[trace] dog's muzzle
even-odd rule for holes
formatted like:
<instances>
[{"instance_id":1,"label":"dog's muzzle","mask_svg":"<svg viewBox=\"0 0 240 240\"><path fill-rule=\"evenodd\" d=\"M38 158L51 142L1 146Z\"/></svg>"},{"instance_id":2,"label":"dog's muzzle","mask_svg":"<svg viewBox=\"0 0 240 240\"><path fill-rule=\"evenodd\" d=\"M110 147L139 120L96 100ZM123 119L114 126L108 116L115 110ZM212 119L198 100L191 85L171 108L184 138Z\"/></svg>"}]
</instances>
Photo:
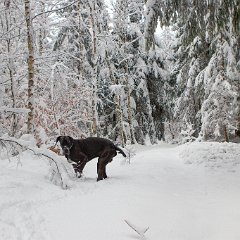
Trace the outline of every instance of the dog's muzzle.
<instances>
[{"instance_id":1,"label":"dog's muzzle","mask_svg":"<svg viewBox=\"0 0 240 240\"><path fill-rule=\"evenodd\" d=\"M70 154L70 148L66 146L64 146L63 149L64 156L65 155L69 156Z\"/></svg>"}]
</instances>

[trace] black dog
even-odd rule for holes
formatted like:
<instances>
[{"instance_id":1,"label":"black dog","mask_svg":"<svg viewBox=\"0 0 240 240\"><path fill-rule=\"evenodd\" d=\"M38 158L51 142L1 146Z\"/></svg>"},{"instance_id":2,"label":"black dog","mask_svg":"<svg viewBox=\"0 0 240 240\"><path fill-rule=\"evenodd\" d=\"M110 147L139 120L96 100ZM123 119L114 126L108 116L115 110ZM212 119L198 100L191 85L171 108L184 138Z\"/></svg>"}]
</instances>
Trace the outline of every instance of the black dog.
<instances>
[{"instance_id":1,"label":"black dog","mask_svg":"<svg viewBox=\"0 0 240 240\"><path fill-rule=\"evenodd\" d=\"M74 139L68 136L58 136L56 142L57 143L59 141L64 154L67 159L72 161L77 164L73 164L74 169L78 177L81 177L81 174L87 162L98 156L97 171L98 176L97 181L107 178L106 171L106 165L117 155L117 151L121 153L125 158L126 155L120 148L115 145L109 140L103 138L95 137L89 137L85 139Z\"/></svg>"}]
</instances>

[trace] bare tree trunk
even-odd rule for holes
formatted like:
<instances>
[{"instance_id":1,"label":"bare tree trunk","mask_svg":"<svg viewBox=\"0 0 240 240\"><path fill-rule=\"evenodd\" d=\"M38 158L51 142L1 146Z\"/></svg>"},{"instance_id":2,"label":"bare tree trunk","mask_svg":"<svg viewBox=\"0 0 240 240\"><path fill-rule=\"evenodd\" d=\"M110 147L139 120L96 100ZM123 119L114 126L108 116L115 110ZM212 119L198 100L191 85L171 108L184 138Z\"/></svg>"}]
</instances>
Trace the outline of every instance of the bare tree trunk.
<instances>
[{"instance_id":1,"label":"bare tree trunk","mask_svg":"<svg viewBox=\"0 0 240 240\"><path fill-rule=\"evenodd\" d=\"M125 60L124 71L125 69L125 83L124 83L126 87L127 101L127 106L128 120L130 132L130 140L129 138L131 144L132 144L136 143L135 134L133 127L133 119L132 112L131 95L131 91L129 83L129 75L128 66L128 62L129 61ZM127 46L126 48L127 40L127 36L125 32L123 40L124 48L124 53L128 54L127 51ZM127 16L126 12L124 15Z\"/></svg>"},{"instance_id":2,"label":"bare tree trunk","mask_svg":"<svg viewBox=\"0 0 240 240\"><path fill-rule=\"evenodd\" d=\"M97 85L96 87L97 82L95 79L93 83L92 96L92 121L91 132L91 136L96 136L97 134L98 129L97 118L97 111L96 107L97 103L97 95L96 90L97 92Z\"/></svg>"},{"instance_id":3,"label":"bare tree trunk","mask_svg":"<svg viewBox=\"0 0 240 240\"><path fill-rule=\"evenodd\" d=\"M34 86L34 56L33 37L33 29L31 17L30 0L25 0L25 18L27 29L27 34L28 54L28 109L30 110L28 114L27 125L27 132L29 133L33 133L34 131L34 98L33 94Z\"/></svg>"},{"instance_id":4,"label":"bare tree trunk","mask_svg":"<svg viewBox=\"0 0 240 240\"><path fill-rule=\"evenodd\" d=\"M82 80L83 68L83 43L81 41L81 36L80 38L82 31L82 24L81 9L81 5L80 0L77 5L78 9L77 8L78 14L78 33L79 37L78 35L79 52L78 67L77 65L78 73L78 78L80 82Z\"/></svg>"},{"instance_id":5,"label":"bare tree trunk","mask_svg":"<svg viewBox=\"0 0 240 240\"><path fill-rule=\"evenodd\" d=\"M145 51L148 52L149 52L149 51L151 48L151 46L154 51L155 49L155 43L154 34L152 34L156 31L153 29L151 31L148 29L146 29L145 32ZM154 32L150 32L152 31L154 30Z\"/></svg>"},{"instance_id":6,"label":"bare tree trunk","mask_svg":"<svg viewBox=\"0 0 240 240\"><path fill-rule=\"evenodd\" d=\"M13 62L12 57L11 58L10 56L8 63L9 79L10 77L11 89L12 107L15 108L16 108L16 89L13 72L14 72L13 66ZM17 114L13 112L12 114L11 129L11 135L15 137L17 125ZM7 4L6 5L7 10L5 13L6 29L8 33L10 27L12 27L8 24L11 24L8 18L7 13L9 13L9 18L10 16L9 3ZM7 53L11 56L11 39L9 38L6 40L7 44Z\"/></svg>"},{"instance_id":7,"label":"bare tree trunk","mask_svg":"<svg viewBox=\"0 0 240 240\"><path fill-rule=\"evenodd\" d=\"M14 108L18 107L16 105L16 86L13 75L13 67L12 69L13 65L12 60L10 60L8 68L9 69L9 73L11 85L11 91L12 103L12 107ZM15 136L17 128L17 114L15 113L12 114L12 118L11 135L14 136Z\"/></svg>"},{"instance_id":8,"label":"bare tree trunk","mask_svg":"<svg viewBox=\"0 0 240 240\"><path fill-rule=\"evenodd\" d=\"M92 136L96 136L98 132L98 123L97 118L98 120L97 113L97 71L96 52L97 48L96 44L97 42L96 33L96 29L95 16L96 12L95 5L95 0L93 0L91 6L91 3L89 4L90 8L91 21L92 27L92 40L93 44L92 46L93 64L93 68L92 95L92 119L91 134Z\"/></svg>"},{"instance_id":9,"label":"bare tree trunk","mask_svg":"<svg viewBox=\"0 0 240 240\"><path fill-rule=\"evenodd\" d=\"M173 141L175 138L175 136L171 126L171 124L172 123L168 122L169 131L171 135Z\"/></svg>"},{"instance_id":10,"label":"bare tree trunk","mask_svg":"<svg viewBox=\"0 0 240 240\"><path fill-rule=\"evenodd\" d=\"M224 137L226 142L229 142L229 139L227 127L228 126L224 125Z\"/></svg>"},{"instance_id":11,"label":"bare tree trunk","mask_svg":"<svg viewBox=\"0 0 240 240\"><path fill-rule=\"evenodd\" d=\"M127 82L125 82L127 94L127 105L128 119L130 131L130 140L131 144L137 143L136 142L133 126L132 113L131 95L130 86L129 87L128 73L128 67L126 62L125 66L125 70L126 76L125 81Z\"/></svg>"},{"instance_id":12,"label":"bare tree trunk","mask_svg":"<svg viewBox=\"0 0 240 240\"><path fill-rule=\"evenodd\" d=\"M237 118L237 128L235 132L235 135L239 137L240 137L240 82L237 87L238 91L237 102L238 107ZM240 41L240 36L239 39Z\"/></svg>"},{"instance_id":13,"label":"bare tree trunk","mask_svg":"<svg viewBox=\"0 0 240 240\"><path fill-rule=\"evenodd\" d=\"M42 55L44 48L43 42L46 36L46 30L41 27L39 30L39 54ZM45 3L46 2L42 1L41 0L40 5L41 12L44 12L45 10ZM44 20L43 20L46 25L46 23L45 18Z\"/></svg>"}]
</instances>

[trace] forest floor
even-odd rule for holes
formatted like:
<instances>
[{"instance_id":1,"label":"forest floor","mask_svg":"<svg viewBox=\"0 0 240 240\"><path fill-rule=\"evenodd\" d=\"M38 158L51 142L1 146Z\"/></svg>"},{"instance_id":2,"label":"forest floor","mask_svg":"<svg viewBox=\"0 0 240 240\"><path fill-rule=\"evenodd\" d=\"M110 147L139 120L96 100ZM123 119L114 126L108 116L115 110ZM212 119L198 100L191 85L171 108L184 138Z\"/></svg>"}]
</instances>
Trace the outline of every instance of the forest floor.
<instances>
[{"instance_id":1,"label":"forest floor","mask_svg":"<svg viewBox=\"0 0 240 240\"><path fill-rule=\"evenodd\" d=\"M141 239L156 240L240 240L240 144L214 143L196 143L180 146L159 143L153 146L132 146L136 154L131 160L130 164L125 162L122 156L118 155L107 167L108 179L96 183L96 159L86 165L83 178L74 181L70 189L65 190L51 182L48 177L49 165L48 160L34 156L28 152L24 152L20 160L12 159L1 159L0 164L0 240L7 240L132 240ZM132 229L124 220L134 227L140 232L149 227L145 234L141 236Z\"/></svg>"}]
</instances>

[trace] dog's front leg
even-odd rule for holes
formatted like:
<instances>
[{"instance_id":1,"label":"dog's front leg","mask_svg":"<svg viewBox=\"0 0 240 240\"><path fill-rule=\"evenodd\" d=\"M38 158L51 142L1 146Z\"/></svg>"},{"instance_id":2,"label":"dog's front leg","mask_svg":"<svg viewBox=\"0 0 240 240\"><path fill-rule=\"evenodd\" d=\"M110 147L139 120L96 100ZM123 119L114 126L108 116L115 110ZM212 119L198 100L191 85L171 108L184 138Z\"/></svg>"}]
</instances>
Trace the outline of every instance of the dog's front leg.
<instances>
[{"instance_id":1,"label":"dog's front leg","mask_svg":"<svg viewBox=\"0 0 240 240\"><path fill-rule=\"evenodd\" d=\"M86 155L82 153L80 153L81 160L80 160L73 166L76 174L78 178L80 178L82 174L82 172L87 162L87 158L88 159Z\"/></svg>"},{"instance_id":2,"label":"dog's front leg","mask_svg":"<svg viewBox=\"0 0 240 240\"><path fill-rule=\"evenodd\" d=\"M74 169L78 178L80 178L82 174L82 172L87 162L83 162L79 161L78 163L74 165Z\"/></svg>"}]
</instances>

